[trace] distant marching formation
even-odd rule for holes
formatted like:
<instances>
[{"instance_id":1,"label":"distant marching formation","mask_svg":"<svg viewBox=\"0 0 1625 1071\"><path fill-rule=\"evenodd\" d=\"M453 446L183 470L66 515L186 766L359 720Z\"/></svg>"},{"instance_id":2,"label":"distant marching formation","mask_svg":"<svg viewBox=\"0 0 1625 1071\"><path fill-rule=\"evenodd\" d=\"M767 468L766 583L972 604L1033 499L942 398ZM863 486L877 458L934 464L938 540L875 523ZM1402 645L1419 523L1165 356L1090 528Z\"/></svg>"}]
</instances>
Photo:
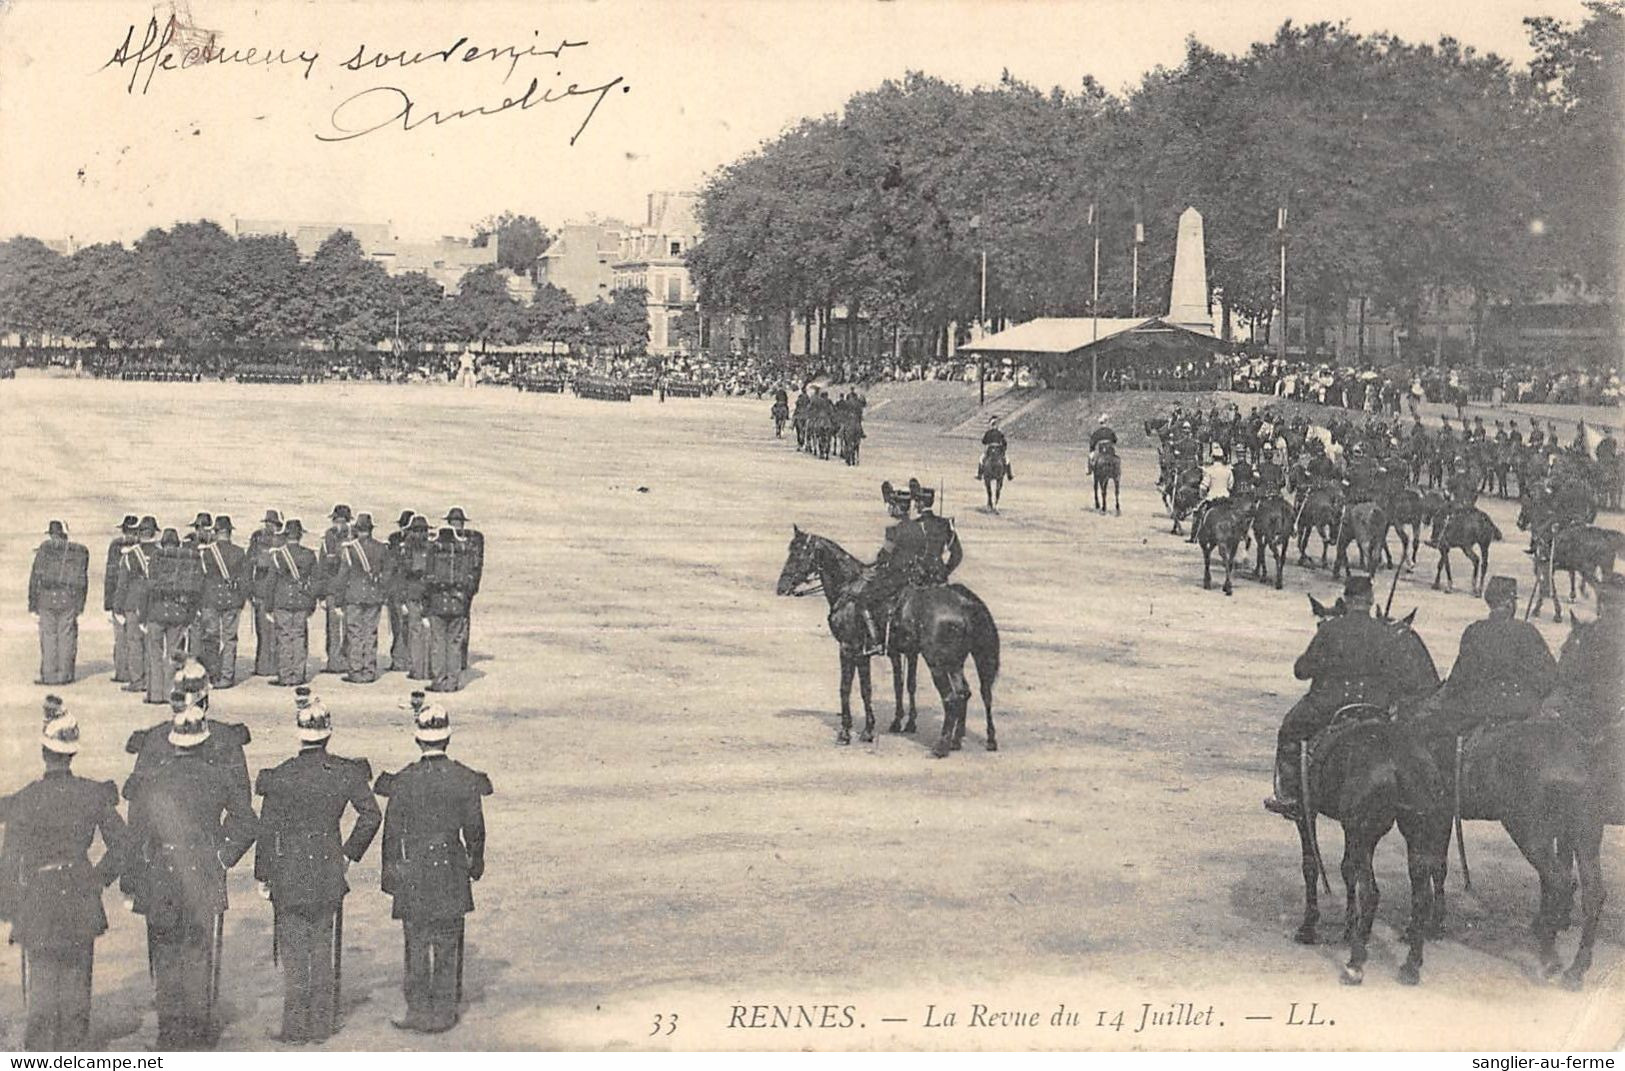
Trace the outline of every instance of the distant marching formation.
<instances>
[{"instance_id":1,"label":"distant marching formation","mask_svg":"<svg viewBox=\"0 0 1625 1071\"><path fill-rule=\"evenodd\" d=\"M474 909L471 884L483 876L485 836L482 798L494 791L487 776L449 758L450 716L418 691L409 702L419 761L373 780L370 763L329 752L333 716L306 685L295 688L296 754L250 780L243 748L251 741L248 727L210 716L208 679L193 663L172 679L171 717L129 737L135 766L122 787L129 823L119 814L119 788L73 775L70 763L80 748L79 722L56 695L46 697L40 742L44 776L0 801L6 839L0 847L0 913L22 953L22 983L27 1009L23 1047L30 1050L80 1050L89 1043L94 942L108 927L101 891L118 881L127 909L144 918L158 1021L156 1047L161 1050L205 1049L218 1041L228 871L254 847L254 875L273 912L272 956L284 975L283 1017L275 1039L290 1044L320 1043L340 1028L345 869L362 858L382 826L382 887L404 929L406 1013L395 1026L420 1032L444 1032L457 1022L462 991L465 916ZM356 814L347 838L340 831L346 809ZM94 865L88 854L98 834L104 850ZM389 801L382 814L374 794Z\"/></svg>"},{"instance_id":2,"label":"distant marching formation","mask_svg":"<svg viewBox=\"0 0 1625 1071\"><path fill-rule=\"evenodd\" d=\"M459 690L467 666L470 612L483 575L484 541L460 507L450 509L436 534L424 514L403 510L385 543L374 538L374 518L340 503L330 512L331 523L315 548L305 547L303 522L271 508L244 548L234 543L231 517L199 512L183 539L174 527L161 530L154 516L125 515L107 551L102 603L114 626L113 679L154 704L165 703L172 666L191 655L203 664L214 687L229 688L237 682L237 647L241 611L250 606L255 636L254 675L271 677L274 685L293 687L309 681L309 616L324 608L326 671L363 685L378 680L379 623L386 609L391 631L389 671L402 671L438 692ZM38 616L41 651L40 685L62 685L75 680L79 615L84 611L89 585L87 548L70 540L66 524L53 519L34 557L28 591L28 610Z\"/></svg>"},{"instance_id":3,"label":"distant marching formation","mask_svg":"<svg viewBox=\"0 0 1625 1071\"><path fill-rule=\"evenodd\" d=\"M797 449L823 461L838 455L849 467L858 465L863 437L863 413L868 401L854 389L838 399L832 400L826 390L809 384L798 393L792 411L787 390L777 389L771 411L775 437L781 437L786 423L792 424L797 442Z\"/></svg>"},{"instance_id":4,"label":"distant marching formation","mask_svg":"<svg viewBox=\"0 0 1625 1071\"><path fill-rule=\"evenodd\" d=\"M1536 575L1526 616L1551 597L1560 618L1556 572L1569 572L1571 600L1577 581L1591 587L1613 572L1616 557L1625 550L1625 536L1593 524L1600 505L1619 505L1620 471L1616 440L1605 430L1592 445L1582 423L1573 445L1560 445L1554 422L1544 432L1533 418L1527 441L1514 420L1489 433L1479 417L1458 435L1447 416L1431 431L1417 418L1409 429L1369 418L1362 424L1337 420L1328 428L1312 428L1302 415L1288 419L1271 407L1242 417L1233 404L1226 412L1186 413L1178 406L1168 418L1147 422L1146 432L1159 438L1160 488L1177 534L1188 517L1191 523L1190 541L1202 546L1205 587L1211 587L1214 552L1224 568L1223 591L1229 596L1238 549L1244 541L1257 543L1255 578L1268 579L1267 554L1274 558L1274 584L1279 589L1289 546L1296 539L1299 566L1313 566L1307 550L1311 535L1320 537L1322 568L1331 553L1333 577L1350 567L1350 547L1358 549L1361 569L1370 576L1384 563L1410 571L1424 542L1439 552L1433 587L1454 590L1450 551L1460 549L1472 564L1472 591L1477 595L1490 573L1490 546L1504 535L1476 503L1481 493L1509 496L1508 476L1514 476L1520 501L1519 527L1528 530ZM1387 540L1397 535L1402 554L1396 563Z\"/></svg>"}]
</instances>

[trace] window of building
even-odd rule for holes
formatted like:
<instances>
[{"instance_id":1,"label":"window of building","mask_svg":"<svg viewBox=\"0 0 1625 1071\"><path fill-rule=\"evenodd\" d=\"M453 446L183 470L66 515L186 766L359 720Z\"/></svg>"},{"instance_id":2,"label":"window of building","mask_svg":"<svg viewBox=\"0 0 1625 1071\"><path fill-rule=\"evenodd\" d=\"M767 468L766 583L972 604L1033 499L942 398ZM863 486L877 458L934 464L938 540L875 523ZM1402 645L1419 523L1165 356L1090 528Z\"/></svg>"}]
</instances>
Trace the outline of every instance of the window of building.
<instances>
[{"instance_id":1,"label":"window of building","mask_svg":"<svg viewBox=\"0 0 1625 1071\"><path fill-rule=\"evenodd\" d=\"M681 241L671 241L669 244L669 255L673 256L677 256L681 254Z\"/></svg>"},{"instance_id":2,"label":"window of building","mask_svg":"<svg viewBox=\"0 0 1625 1071\"><path fill-rule=\"evenodd\" d=\"M666 300L668 304L679 304L682 300L682 281L680 276L673 275L667 279Z\"/></svg>"}]
</instances>

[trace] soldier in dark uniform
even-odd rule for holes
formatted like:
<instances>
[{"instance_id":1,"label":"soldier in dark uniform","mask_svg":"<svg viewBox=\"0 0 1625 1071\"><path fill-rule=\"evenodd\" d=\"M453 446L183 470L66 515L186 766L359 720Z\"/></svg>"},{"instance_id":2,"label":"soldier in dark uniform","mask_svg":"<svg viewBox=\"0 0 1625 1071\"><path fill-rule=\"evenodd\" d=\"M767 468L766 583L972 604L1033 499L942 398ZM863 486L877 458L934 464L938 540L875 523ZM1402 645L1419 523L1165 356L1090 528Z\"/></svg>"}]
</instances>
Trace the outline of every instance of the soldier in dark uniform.
<instances>
[{"instance_id":1,"label":"soldier in dark uniform","mask_svg":"<svg viewBox=\"0 0 1625 1071\"><path fill-rule=\"evenodd\" d=\"M317 556L299 543L304 533L299 519L290 519L284 528L285 545L272 549L270 556L275 572L272 601L275 627L277 675L273 683L279 686L295 686L307 682L308 622L316 607L320 578Z\"/></svg>"},{"instance_id":2,"label":"soldier in dark uniform","mask_svg":"<svg viewBox=\"0 0 1625 1071\"><path fill-rule=\"evenodd\" d=\"M408 660L405 666L409 680L430 680L429 639L430 630L426 608L428 593L428 573L431 549L427 519L420 514L412 518L402 545L402 555L397 567L397 585L407 636Z\"/></svg>"},{"instance_id":3,"label":"soldier in dark uniform","mask_svg":"<svg viewBox=\"0 0 1625 1071\"><path fill-rule=\"evenodd\" d=\"M275 767L259 771L254 792L263 797L254 873L275 910L274 939L285 982L281 1041L293 1043L320 1042L336 1029L342 933L342 902L349 889L344 876L349 864L360 860L381 826L382 814L371 790L372 776L368 760L343 758L328 751L332 720L326 708L302 686L297 699L296 730L300 743L298 754ZM342 839L340 825L346 806L354 808L356 818L349 837Z\"/></svg>"},{"instance_id":4,"label":"soldier in dark uniform","mask_svg":"<svg viewBox=\"0 0 1625 1071\"><path fill-rule=\"evenodd\" d=\"M390 581L386 591L391 638L389 671L405 671L409 660L408 645L409 627L401 610L402 602L400 595L403 574L404 544L414 511L405 509L399 516L396 531L390 533L387 544L391 562Z\"/></svg>"},{"instance_id":5,"label":"soldier in dark uniform","mask_svg":"<svg viewBox=\"0 0 1625 1071\"><path fill-rule=\"evenodd\" d=\"M894 522L887 529L874 565L847 588L841 601L842 606L849 600L857 604L868 635L867 655L884 654L886 633L876 615L877 610L889 615L891 603L909 584L915 582L929 553L929 544L924 529L910 517L911 495L907 490L894 490L889 482L883 482L882 490Z\"/></svg>"},{"instance_id":6,"label":"soldier in dark uniform","mask_svg":"<svg viewBox=\"0 0 1625 1071\"><path fill-rule=\"evenodd\" d=\"M1553 698L1559 717L1583 736L1593 738L1608 730L1617 731L1625 722L1625 577L1610 575L1597 584L1598 616L1594 621L1574 627L1560 649L1557 665L1557 685Z\"/></svg>"},{"instance_id":7,"label":"soldier in dark uniform","mask_svg":"<svg viewBox=\"0 0 1625 1071\"><path fill-rule=\"evenodd\" d=\"M78 615L83 612L88 590L88 552L87 547L69 540L66 526L59 519L48 522L47 539L36 550L30 574L27 597L28 612L37 615L41 654L41 669L37 684L54 685L70 683L75 679L78 638Z\"/></svg>"},{"instance_id":8,"label":"soldier in dark uniform","mask_svg":"<svg viewBox=\"0 0 1625 1071\"><path fill-rule=\"evenodd\" d=\"M370 513L360 513L352 525L352 537L341 545L339 570L336 580L347 618L345 632L348 645L344 661L350 668L344 679L353 683L370 683L378 678L378 630L380 611L391 585L391 574L394 564L386 546L372 537L374 525Z\"/></svg>"},{"instance_id":9,"label":"soldier in dark uniform","mask_svg":"<svg viewBox=\"0 0 1625 1071\"><path fill-rule=\"evenodd\" d=\"M996 449L1004 458L1005 477L1013 480L1013 472L1008 460L1008 443L1006 435L999 427L999 419L997 415L988 417L988 428L981 440L984 450L982 465L979 466L978 479L980 479Z\"/></svg>"},{"instance_id":10,"label":"soldier in dark uniform","mask_svg":"<svg viewBox=\"0 0 1625 1071\"><path fill-rule=\"evenodd\" d=\"M1276 459L1274 444L1266 443L1261 450L1262 458L1257 466L1256 477L1256 486L1260 495L1266 498L1282 495L1285 487L1285 472Z\"/></svg>"},{"instance_id":11,"label":"soldier in dark uniform","mask_svg":"<svg viewBox=\"0 0 1625 1071\"><path fill-rule=\"evenodd\" d=\"M1367 456L1364 444L1356 442L1351 449L1351 455L1345 470L1343 482L1347 505L1371 501L1376 497L1378 477L1378 467L1376 462Z\"/></svg>"},{"instance_id":12,"label":"soldier in dark uniform","mask_svg":"<svg viewBox=\"0 0 1625 1071\"><path fill-rule=\"evenodd\" d=\"M226 871L242 857L254 840L256 820L245 792L208 759L209 726L201 711L188 707L176 719L166 735L170 753L143 775L130 807L130 860L125 883L133 911L146 917L151 966L156 985L159 1048L183 1050L207 1047L215 1041L214 1009L222 957L223 915L227 908Z\"/></svg>"},{"instance_id":13,"label":"soldier in dark uniform","mask_svg":"<svg viewBox=\"0 0 1625 1071\"><path fill-rule=\"evenodd\" d=\"M488 776L446 757L450 737L449 714L433 704L420 710L414 719L415 737L422 755L418 761L396 773L382 773L374 791L388 800L384 823L382 890L393 898L392 917L402 921L405 941L405 1017L393 1021L398 1028L437 1033L451 1028L458 1019L464 945L464 916L474 909L471 884L483 876L485 835L482 799L494 791Z\"/></svg>"},{"instance_id":14,"label":"soldier in dark uniform","mask_svg":"<svg viewBox=\"0 0 1625 1071\"><path fill-rule=\"evenodd\" d=\"M267 510L261 527L251 535L246 552L251 571L250 596L253 606L255 641L255 676L274 676L277 670L273 603L276 573L271 551L284 545L282 514L275 510Z\"/></svg>"},{"instance_id":15,"label":"soldier in dark uniform","mask_svg":"<svg viewBox=\"0 0 1625 1071\"><path fill-rule=\"evenodd\" d=\"M125 630L120 623L120 612L117 599L119 580L125 550L137 542L136 530L139 523L137 515L124 515L119 528L119 534L109 543L104 573L104 611L108 613L114 636L112 681L127 684L131 679L131 655L127 647Z\"/></svg>"},{"instance_id":16,"label":"soldier in dark uniform","mask_svg":"<svg viewBox=\"0 0 1625 1071\"><path fill-rule=\"evenodd\" d=\"M215 516L212 532L199 551L204 577L196 653L208 671L211 685L227 688L234 687L241 611L249 593L251 575L246 551L232 542L232 522L229 516Z\"/></svg>"},{"instance_id":17,"label":"soldier in dark uniform","mask_svg":"<svg viewBox=\"0 0 1625 1071\"><path fill-rule=\"evenodd\" d=\"M126 742L126 752L135 756L133 768L122 789L123 798L132 802L140 792L146 776L175 755L174 749L168 746L168 734L177 719L195 716L203 718L209 731L207 741L200 747L204 760L222 772L235 787L245 807L250 799L245 749L251 741L251 733L245 725L209 717L207 699L195 703L179 685L170 694L170 718L146 729L134 730Z\"/></svg>"},{"instance_id":18,"label":"soldier in dark uniform","mask_svg":"<svg viewBox=\"0 0 1625 1071\"><path fill-rule=\"evenodd\" d=\"M189 550L196 550L205 540L206 534L212 531L214 521L211 513L199 511L191 525L188 532L182 539L182 545Z\"/></svg>"},{"instance_id":19,"label":"soldier in dark uniform","mask_svg":"<svg viewBox=\"0 0 1625 1071\"><path fill-rule=\"evenodd\" d=\"M1528 439L1529 447L1538 452L1542 452L1546 439L1545 433L1535 418L1531 416L1530 421L1531 430Z\"/></svg>"},{"instance_id":20,"label":"soldier in dark uniform","mask_svg":"<svg viewBox=\"0 0 1625 1071\"><path fill-rule=\"evenodd\" d=\"M145 692L147 669L145 637L140 611L146 601L153 559L157 553L158 526L154 517L144 516L136 527L137 542L123 549L116 594L115 626L123 631L129 671L129 681L123 690L131 692Z\"/></svg>"},{"instance_id":21,"label":"soldier in dark uniform","mask_svg":"<svg viewBox=\"0 0 1625 1071\"><path fill-rule=\"evenodd\" d=\"M325 663L320 673L347 673L345 657L345 631L347 624L343 596L338 580L340 565L340 546L350 538L352 515L349 505L337 504L329 516L332 523L323 536L317 551L318 593L322 596L325 609Z\"/></svg>"},{"instance_id":22,"label":"soldier in dark uniform","mask_svg":"<svg viewBox=\"0 0 1625 1071\"><path fill-rule=\"evenodd\" d=\"M470 554L471 578L467 593L468 597L459 633L459 651L461 668L466 670L469 664L468 657L469 636L471 629L471 607L474 596L478 594L483 575L484 545L483 532L467 527L467 516L461 507L452 507L445 518L446 523L465 545Z\"/></svg>"},{"instance_id":23,"label":"soldier in dark uniform","mask_svg":"<svg viewBox=\"0 0 1625 1071\"><path fill-rule=\"evenodd\" d=\"M424 611L428 619L428 640L430 691L444 692L460 690L463 665L460 645L462 633L466 627L466 610L472 581L474 553L465 540L458 539L454 529L442 526L437 538L429 547Z\"/></svg>"},{"instance_id":24,"label":"soldier in dark uniform","mask_svg":"<svg viewBox=\"0 0 1625 1071\"><path fill-rule=\"evenodd\" d=\"M198 615L203 587L202 565L195 553L184 548L175 529L166 528L151 563L151 575L141 607L141 617L146 653L146 703L161 704L168 700L175 654L184 651L189 630Z\"/></svg>"},{"instance_id":25,"label":"soldier in dark uniform","mask_svg":"<svg viewBox=\"0 0 1625 1071\"><path fill-rule=\"evenodd\" d=\"M71 773L71 760L80 747L78 723L55 696L47 696L41 745L45 771L41 778L0 801L0 821L7 828L0 854L0 918L11 922L10 942L22 947L28 1011L22 1046L31 1051L84 1049L89 1043L94 940L108 928L100 894L120 873L126 826L117 811L118 795L113 783L80 778ZM105 847L100 861L92 866L87 854L98 831Z\"/></svg>"},{"instance_id":26,"label":"soldier in dark uniform","mask_svg":"<svg viewBox=\"0 0 1625 1071\"><path fill-rule=\"evenodd\" d=\"M910 479L910 497L919 510L916 522L924 533L927 543L927 550L921 561L919 582L929 584L946 584L951 574L963 560L963 551L952 521L934 514L935 490L921 486L917 479Z\"/></svg>"},{"instance_id":27,"label":"soldier in dark uniform","mask_svg":"<svg viewBox=\"0 0 1625 1071\"><path fill-rule=\"evenodd\" d=\"M1388 625L1372 616L1372 585L1369 577L1355 576L1347 579L1344 592L1345 613L1321 622L1308 648L1294 663L1294 677L1312 682L1309 692L1290 709L1278 733L1275 762L1277 795L1265 801L1265 808L1286 817L1298 819L1301 808L1301 789L1298 765L1300 746L1329 724L1338 710L1349 704L1363 703L1385 708L1401 695L1404 683L1400 678L1394 644Z\"/></svg>"},{"instance_id":28,"label":"soldier in dark uniform","mask_svg":"<svg viewBox=\"0 0 1625 1071\"><path fill-rule=\"evenodd\" d=\"M1103 413L1098 416L1096 428L1091 431L1089 438L1089 456L1085 472L1092 472L1101 444L1108 443L1115 448L1118 442L1118 435L1109 423L1108 414Z\"/></svg>"},{"instance_id":29,"label":"soldier in dark uniform","mask_svg":"<svg viewBox=\"0 0 1625 1071\"><path fill-rule=\"evenodd\" d=\"M1479 724L1528 719L1539 711L1542 702L1557 684L1558 666L1537 627L1515 618L1518 598L1516 580L1506 576L1494 576L1485 584L1483 597L1490 609L1489 617L1470 624L1461 637L1459 653L1446 682L1420 709L1418 725L1427 736L1465 736Z\"/></svg>"}]
</instances>

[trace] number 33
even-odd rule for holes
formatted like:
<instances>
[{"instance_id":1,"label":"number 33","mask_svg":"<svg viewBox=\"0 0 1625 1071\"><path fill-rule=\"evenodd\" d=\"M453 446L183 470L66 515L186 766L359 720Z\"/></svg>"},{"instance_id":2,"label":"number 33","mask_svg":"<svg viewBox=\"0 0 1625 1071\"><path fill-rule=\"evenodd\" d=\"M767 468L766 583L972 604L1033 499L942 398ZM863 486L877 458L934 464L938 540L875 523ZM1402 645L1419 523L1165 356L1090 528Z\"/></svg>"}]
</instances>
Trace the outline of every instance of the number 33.
<instances>
[{"instance_id":1,"label":"number 33","mask_svg":"<svg viewBox=\"0 0 1625 1071\"><path fill-rule=\"evenodd\" d=\"M668 1036L674 1033L678 1025L679 1015L672 1012L668 1017L661 1014L655 1014L653 1028L649 1036L655 1036L663 1034Z\"/></svg>"}]
</instances>

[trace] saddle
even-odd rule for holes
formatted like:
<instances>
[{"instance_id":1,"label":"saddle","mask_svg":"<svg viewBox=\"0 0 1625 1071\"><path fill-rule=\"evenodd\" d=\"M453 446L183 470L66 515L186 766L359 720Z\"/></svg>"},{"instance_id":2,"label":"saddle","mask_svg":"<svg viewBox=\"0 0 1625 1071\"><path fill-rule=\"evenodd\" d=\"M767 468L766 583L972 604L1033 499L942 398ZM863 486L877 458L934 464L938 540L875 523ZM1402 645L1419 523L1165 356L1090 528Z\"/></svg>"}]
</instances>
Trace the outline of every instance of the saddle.
<instances>
[{"instance_id":1,"label":"saddle","mask_svg":"<svg viewBox=\"0 0 1625 1071\"><path fill-rule=\"evenodd\" d=\"M1307 768L1312 782L1324 768L1326 762L1333 750L1333 745L1355 729L1374 723L1385 723L1393 720L1389 709L1364 701L1348 703L1338 708L1327 725L1309 739Z\"/></svg>"}]
</instances>

